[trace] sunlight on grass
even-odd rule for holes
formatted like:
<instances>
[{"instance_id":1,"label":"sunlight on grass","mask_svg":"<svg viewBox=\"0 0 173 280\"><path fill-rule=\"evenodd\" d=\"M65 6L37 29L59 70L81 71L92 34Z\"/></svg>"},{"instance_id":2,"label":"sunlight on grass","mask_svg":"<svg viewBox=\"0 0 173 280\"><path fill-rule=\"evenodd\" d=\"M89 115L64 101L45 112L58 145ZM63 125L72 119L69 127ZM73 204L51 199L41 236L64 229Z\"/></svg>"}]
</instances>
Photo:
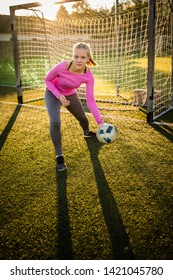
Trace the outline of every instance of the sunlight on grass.
<instances>
[{"instance_id":1,"label":"sunlight on grass","mask_svg":"<svg viewBox=\"0 0 173 280\"><path fill-rule=\"evenodd\" d=\"M101 93L105 91L107 93L115 93L116 89L115 84L114 84L111 82L101 77L95 76L95 92Z\"/></svg>"},{"instance_id":2,"label":"sunlight on grass","mask_svg":"<svg viewBox=\"0 0 173 280\"><path fill-rule=\"evenodd\" d=\"M155 70L156 70L166 73L171 74L171 57L156 57L155 60ZM148 68L148 59L146 58L140 58L138 59L133 59L130 61L135 62L136 62L136 66L139 67L146 69Z\"/></svg>"}]
</instances>

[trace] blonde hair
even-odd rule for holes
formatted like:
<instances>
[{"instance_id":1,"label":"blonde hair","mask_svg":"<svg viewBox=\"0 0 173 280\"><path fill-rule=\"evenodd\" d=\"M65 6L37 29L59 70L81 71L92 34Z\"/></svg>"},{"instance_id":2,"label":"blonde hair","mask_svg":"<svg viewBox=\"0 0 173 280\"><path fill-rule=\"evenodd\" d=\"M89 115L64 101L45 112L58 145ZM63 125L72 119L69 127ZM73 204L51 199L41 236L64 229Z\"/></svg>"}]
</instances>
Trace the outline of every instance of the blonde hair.
<instances>
[{"instance_id":1,"label":"blonde hair","mask_svg":"<svg viewBox=\"0 0 173 280\"><path fill-rule=\"evenodd\" d=\"M89 66L97 66L97 63L94 61L91 49L89 44L88 43L80 42L76 44L75 44L73 48L73 52L77 49L84 49L86 50L89 57L89 61L86 63L88 67Z\"/></svg>"}]
</instances>

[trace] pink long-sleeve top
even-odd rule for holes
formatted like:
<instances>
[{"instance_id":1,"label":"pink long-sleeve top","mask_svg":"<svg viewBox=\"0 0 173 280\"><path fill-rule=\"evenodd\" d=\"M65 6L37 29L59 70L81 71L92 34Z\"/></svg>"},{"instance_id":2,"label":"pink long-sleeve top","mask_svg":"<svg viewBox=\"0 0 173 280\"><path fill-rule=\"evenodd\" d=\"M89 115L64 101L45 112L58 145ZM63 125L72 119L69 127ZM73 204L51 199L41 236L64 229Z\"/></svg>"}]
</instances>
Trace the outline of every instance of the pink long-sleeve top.
<instances>
[{"instance_id":1,"label":"pink long-sleeve top","mask_svg":"<svg viewBox=\"0 0 173 280\"><path fill-rule=\"evenodd\" d=\"M66 64L67 66L67 61L63 61L53 67L48 73L45 78L45 82L48 90L50 91L59 99L61 95L68 96L72 95L72 94L76 93L76 89L82 84L85 83L86 85L86 97L87 105L90 111L98 124L101 124L103 121L101 116L96 102L94 98L94 78L92 73L90 69L85 73L77 74L79 73L74 73L68 70L67 69Z\"/></svg>"}]
</instances>

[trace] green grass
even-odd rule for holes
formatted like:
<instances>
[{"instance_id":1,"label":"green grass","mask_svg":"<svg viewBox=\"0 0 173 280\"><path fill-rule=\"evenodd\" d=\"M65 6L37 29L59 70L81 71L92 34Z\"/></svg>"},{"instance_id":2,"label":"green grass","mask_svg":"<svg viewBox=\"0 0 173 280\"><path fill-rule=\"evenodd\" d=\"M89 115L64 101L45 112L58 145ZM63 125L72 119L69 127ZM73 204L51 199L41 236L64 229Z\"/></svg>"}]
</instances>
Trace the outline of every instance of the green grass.
<instances>
[{"instance_id":1,"label":"green grass","mask_svg":"<svg viewBox=\"0 0 173 280\"><path fill-rule=\"evenodd\" d=\"M142 121L143 115L141 111L141 121L137 122L127 120L106 118L105 121L111 122L117 126L119 135L116 141L109 145L102 145L95 140L85 141L77 122L72 116L65 113L62 114L63 151L68 168L66 172L56 173L53 148L49 135L49 122L46 110L26 107L19 107L15 105L0 104L0 113L4 117L0 119L1 141L1 156L0 171L1 177L0 200L1 209L0 222L0 259L7 259L105 259L173 259L173 238L172 234L173 218L172 188L173 176L171 166L173 165L172 150L173 131L171 127L155 125L151 126ZM91 129L97 129L93 118L89 115ZM122 117L122 111L117 109L117 117Z\"/></svg>"}]
</instances>

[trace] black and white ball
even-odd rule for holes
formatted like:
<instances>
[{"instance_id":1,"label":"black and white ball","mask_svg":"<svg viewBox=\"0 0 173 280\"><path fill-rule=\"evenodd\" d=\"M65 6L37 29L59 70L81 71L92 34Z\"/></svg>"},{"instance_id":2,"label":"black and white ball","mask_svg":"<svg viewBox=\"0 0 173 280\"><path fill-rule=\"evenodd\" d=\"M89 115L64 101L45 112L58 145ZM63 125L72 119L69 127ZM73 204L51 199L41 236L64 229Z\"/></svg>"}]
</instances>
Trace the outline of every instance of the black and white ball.
<instances>
[{"instance_id":1,"label":"black and white ball","mask_svg":"<svg viewBox=\"0 0 173 280\"><path fill-rule=\"evenodd\" d=\"M111 124L106 123L102 123L104 124L100 125L96 133L97 138L99 141L100 142L106 144L112 143L117 137L117 131L116 127Z\"/></svg>"}]
</instances>

